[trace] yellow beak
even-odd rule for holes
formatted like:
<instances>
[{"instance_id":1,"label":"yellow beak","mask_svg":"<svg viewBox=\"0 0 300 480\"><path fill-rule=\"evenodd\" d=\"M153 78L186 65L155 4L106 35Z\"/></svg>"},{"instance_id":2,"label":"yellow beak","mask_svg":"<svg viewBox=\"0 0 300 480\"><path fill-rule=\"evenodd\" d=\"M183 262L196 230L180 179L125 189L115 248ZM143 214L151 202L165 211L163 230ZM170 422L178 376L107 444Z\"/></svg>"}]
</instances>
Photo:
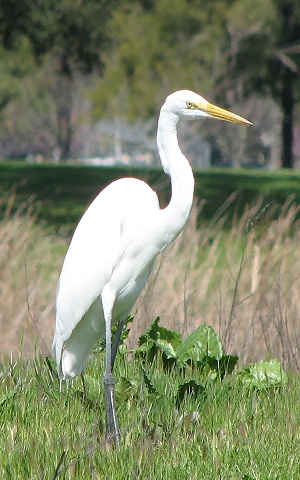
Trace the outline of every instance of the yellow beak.
<instances>
[{"instance_id":1,"label":"yellow beak","mask_svg":"<svg viewBox=\"0 0 300 480\"><path fill-rule=\"evenodd\" d=\"M203 111L209 115L213 118L215 118L226 121L245 125L252 125L254 124L247 120L242 117L235 114L227 110L221 108L212 104L208 103L209 104L198 104L199 109Z\"/></svg>"}]
</instances>

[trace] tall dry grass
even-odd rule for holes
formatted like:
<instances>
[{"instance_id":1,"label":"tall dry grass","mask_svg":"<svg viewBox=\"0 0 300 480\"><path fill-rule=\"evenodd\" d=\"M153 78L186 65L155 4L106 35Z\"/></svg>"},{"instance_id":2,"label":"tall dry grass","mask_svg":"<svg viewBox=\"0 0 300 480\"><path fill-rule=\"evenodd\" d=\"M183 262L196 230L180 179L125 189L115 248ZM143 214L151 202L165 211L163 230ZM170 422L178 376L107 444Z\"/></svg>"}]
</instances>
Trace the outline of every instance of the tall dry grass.
<instances>
[{"instance_id":1,"label":"tall dry grass","mask_svg":"<svg viewBox=\"0 0 300 480\"><path fill-rule=\"evenodd\" d=\"M196 228L197 213L194 209L188 225L180 236L158 259L147 286L136 306L137 311L130 337L130 345L134 347L140 334L144 332L156 316L160 316L163 325L180 331L184 336L204 322L213 326L220 335L228 353L235 353L244 361L252 361L275 355L287 366L298 368L300 348L298 320L299 312L300 240L299 222L295 220L300 207L288 200L276 220L266 220L266 213L259 204L246 209L242 218L231 218L231 228L224 229L225 215L222 211L209 223ZM20 339L23 335L22 349L25 354L32 355L36 344L43 354L50 354L54 323L54 303L57 280L68 242L36 224L31 208L22 207L12 216L8 207L7 213L0 223L0 337L1 353L18 352L20 347Z\"/></svg>"},{"instance_id":2,"label":"tall dry grass","mask_svg":"<svg viewBox=\"0 0 300 480\"><path fill-rule=\"evenodd\" d=\"M21 205L15 214L11 214L11 208L14 200L13 195L7 206L6 212L0 222L0 356L16 353L22 350L24 355L32 355L36 347L44 354L51 354L51 337L54 327L54 302L57 280L63 254L66 250L66 241L57 238L49 233L48 229L37 225L34 210L34 201Z\"/></svg>"},{"instance_id":3,"label":"tall dry grass","mask_svg":"<svg viewBox=\"0 0 300 480\"><path fill-rule=\"evenodd\" d=\"M225 214L218 216L209 224L203 225L200 229L196 228L197 213L195 209L185 230L175 242L162 256L158 262L147 286L137 304L136 327L131 337L131 345L134 346L139 335L146 329L153 318L160 316L162 325L178 330L185 336L204 322L213 326L219 334L228 353L236 353L243 362L255 361L274 356L280 359L287 367L298 368L300 360L300 328L299 324L300 302L300 236L299 221L295 220L300 208L289 198L275 221L270 220L273 213L262 208L259 201L253 208L246 207L242 218L232 218L230 229L224 229Z\"/></svg>"}]
</instances>

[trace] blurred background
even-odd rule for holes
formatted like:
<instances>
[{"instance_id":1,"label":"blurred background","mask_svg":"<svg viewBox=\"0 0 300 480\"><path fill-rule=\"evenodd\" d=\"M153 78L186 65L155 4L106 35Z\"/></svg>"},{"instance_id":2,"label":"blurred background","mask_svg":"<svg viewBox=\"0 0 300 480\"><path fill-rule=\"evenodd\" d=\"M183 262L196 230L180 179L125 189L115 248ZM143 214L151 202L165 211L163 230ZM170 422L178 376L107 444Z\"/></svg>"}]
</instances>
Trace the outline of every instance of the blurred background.
<instances>
[{"instance_id":1,"label":"blurred background","mask_svg":"<svg viewBox=\"0 0 300 480\"><path fill-rule=\"evenodd\" d=\"M47 161L62 162L70 159L97 165L132 164L158 165L154 135L159 108L167 95L178 89L191 89L224 108L229 108L252 121L257 128L237 131L222 123L189 125L187 134L183 125L183 146L194 166L244 166L275 169L281 167L298 168L300 159L299 97L300 91L300 6L297 0L121 0L0 0L0 157L37 162Z\"/></svg>"}]
</instances>

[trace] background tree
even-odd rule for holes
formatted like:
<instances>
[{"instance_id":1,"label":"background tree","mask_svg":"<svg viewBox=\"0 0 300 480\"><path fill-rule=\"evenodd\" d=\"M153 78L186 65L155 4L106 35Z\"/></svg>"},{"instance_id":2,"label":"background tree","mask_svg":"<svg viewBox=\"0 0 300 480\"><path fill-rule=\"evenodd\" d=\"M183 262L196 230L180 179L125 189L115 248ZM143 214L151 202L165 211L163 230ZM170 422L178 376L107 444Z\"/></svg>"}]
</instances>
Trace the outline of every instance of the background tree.
<instances>
[{"instance_id":1,"label":"background tree","mask_svg":"<svg viewBox=\"0 0 300 480\"><path fill-rule=\"evenodd\" d=\"M300 3L296 0L267 0L262 3L255 0L251 2L241 0L234 3L227 15L227 42L229 46L227 58L227 64L223 76L225 82L227 78L231 79L231 88L225 90L228 94L236 96L248 96L254 91L267 96L271 95L281 108L282 112L281 135L281 167L291 168L294 166L293 151L293 140L294 112L300 85Z\"/></svg>"},{"instance_id":2,"label":"background tree","mask_svg":"<svg viewBox=\"0 0 300 480\"><path fill-rule=\"evenodd\" d=\"M104 73L97 83L92 97L94 118L101 118L106 111L110 117L114 111L123 119L131 121L153 118L152 136L156 127L157 112L169 92L184 88L199 91L208 98L214 99L215 84L222 61L222 52L220 46L220 39L225 28L225 14L228 2L220 0L216 1L184 0L158 0L154 2L136 1L127 3L115 11L108 25L111 37L112 51L103 56ZM189 158L198 157L199 133L189 136L185 136L183 144L189 151ZM228 157L233 157L231 146L233 142L228 143ZM199 129L199 125L189 125L190 132ZM201 123L201 132L205 133L205 127ZM224 133L223 126L217 127Z\"/></svg>"},{"instance_id":3,"label":"background tree","mask_svg":"<svg viewBox=\"0 0 300 480\"><path fill-rule=\"evenodd\" d=\"M103 78L99 79L94 97L95 105L94 114L99 116L110 103L110 98L122 98L122 111L125 117L132 119L157 115L158 108L170 92L184 87L197 90L201 87L201 91L206 94L213 89L212 74L218 55L219 30L224 22L222 12L226 5L225 1L175 0L158 0L154 2L148 1L129 1L114 11L108 27L112 49L103 56L104 68Z\"/></svg>"},{"instance_id":4,"label":"background tree","mask_svg":"<svg viewBox=\"0 0 300 480\"><path fill-rule=\"evenodd\" d=\"M238 165L246 158L253 159L269 149L281 122L282 146L282 166L293 167L293 125L299 93L300 7L297 0L170 0L27 0L0 0L0 67L3 73L0 89L0 106L3 118L7 114L20 124L20 131L14 126L21 137L21 120L13 112L26 111L26 104L32 112L31 120L33 133L37 124L48 127L46 156L50 148L58 146L63 158L79 153L79 144L71 140L79 138L80 129L88 131L93 121L85 116L90 102L94 121L105 117L105 113L115 127L109 128L124 132L124 122L139 123L138 132L143 122L153 137L158 109L168 93L181 88L189 88L252 119L257 126L256 130L234 132L221 122L212 129L201 123L201 135L213 145L212 160L222 163ZM51 121L36 122L34 108L42 118L43 108ZM6 120L6 127L0 135L13 135L11 123ZM27 59L37 59L36 67L27 68ZM95 79L93 94L87 96L87 89ZM22 61L19 54L20 48L27 52ZM78 106L78 97L85 101L85 106ZM27 84L33 86L26 98ZM28 135L23 135L25 149ZM193 124L191 131L200 128ZM272 155L279 157L272 147ZM79 125L80 118L84 126Z\"/></svg>"},{"instance_id":5,"label":"background tree","mask_svg":"<svg viewBox=\"0 0 300 480\"><path fill-rule=\"evenodd\" d=\"M273 127L268 118L261 118L256 107L263 102L267 105L261 109L267 114L271 95L282 111L282 146L281 163L283 167L293 167L293 114L299 87L299 71L298 64L300 25L300 6L296 0L267 0L263 3L258 0L220 0L211 2L192 0L159 0L155 2L141 1L130 2L115 11L109 24L113 49L104 59L104 75L97 85L94 98L96 117L102 115L111 98L118 104L122 98L122 114L128 119L153 116L168 92L184 87L200 91L209 98L214 98L222 104L232 108L239 108L240 114L254 113L254 120L257 126L255 134L248 132L249 139L237 138L221 123L208 136L214 145L216 158L222 150L223 161L230 163L234 160L238 165L243 153L237 145L256 145L257 149L268 150L268 145L264 145L264 138L273 136L270 129L277 132L278 111L275 104L269 112L273 117ZM252 147L249 158L259 155ZM253 106L246 100L253 96ZM202 129L205 135L205 125Z\"/></svg>"},{"instance_id":6,"label":"background tree","mask_svg":"<svg viewBox=\"0 0 300 480\"><path fill-rule=\"evenodd\" d=\"M3 45L7 48L14 48L17 36L22 35L28 37L32 45L35 56L40 62L43 55L48 52L52 52L55 62L56 81L54 87L54 96L56 101L57 115L57 144L61 152L62 158L68 158L70 154L71 139L73 131L72 122L73 95L74 79L78 71L87 73L97 66L100 72L102 65L101 56L102 52L107 46L107 36L105 32L105 26L113 8L118 4L117 0L79 0L75 2L71 0L0 0L0 34Z\"/></svg>"},{"instance_id":7,"label":"background tree","mask_svg":"<svg viewBox=\"0 0 300 480\"><path fill-rule=\"evenodd\" d=\"M282 166L289 168L293 167L293 139L294 111L296 102L297 90L299 94L300 80L300 3L296 0L276 0L279 16L279 29L277 45L277 54L275 59L270 66L271 73L278 76L278 80L273 84L275 93L279 97L283 111L282 134Z\"/></svg>"}]
</instances>

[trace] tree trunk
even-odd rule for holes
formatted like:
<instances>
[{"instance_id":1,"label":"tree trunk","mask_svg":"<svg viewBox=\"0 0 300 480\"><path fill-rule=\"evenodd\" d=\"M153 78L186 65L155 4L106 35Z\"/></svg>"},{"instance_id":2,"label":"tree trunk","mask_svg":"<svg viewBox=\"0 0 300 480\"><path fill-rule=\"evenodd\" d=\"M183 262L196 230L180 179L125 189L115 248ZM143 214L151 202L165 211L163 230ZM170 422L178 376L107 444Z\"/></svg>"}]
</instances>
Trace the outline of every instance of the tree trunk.
<instances>
[{"instance_id":1,"label":"tree trunk","mask_svg":"<svg viewBox=\"0 0 300 480\"><path fill-rule=\"evenodd\" d=\"M64 160L70 158L71 150L71 143L73 130L72 127L72 109L73 105L72 90L73 83L72 72L67 57L62 53L60 60L57 82L56 100L57 102L57 143L60 153L60 158Z\"/></svg>"},{"instance_id":2,"label":"tree trunk","mask_svg":"<svg viewBox=\"0 0 300 480\"><path fill-rule=\"evenodd\" d=\"M294 92L296 76L296 72L291 66L283 62L281 68L281 90L279 93L283 112L282 129L282 140L281 163L282 167L287 168L293 168L294 164L293 153L293 114L295 103L295 94ZM297 18L296 7L297 0L278 0L279 11L281 19L281 38L279 44L279 46L283 47L287 45L291 45L299 40L299 22Z\"/></svg>"},{"instance_id":3,"label":"tree trunk","mask_svg":"<svg viewBox=\"0 0 300 480\"><path fill-rule=\"evenodd\" d=\"M293 168L294 164L293 153L293 113L295 104L294 93L294 83L293 79L294 75L290 70L285 69L285 71L283 75L282 84L281 101L283 113L282 126L282 143L281 160L281 164L283 168Z\"/></svg>"},{"instance_id":4,"label":"tree trunk","mask_svg":"<svg viewBox=\"0 0 300 480\"><path fill-rule=\"evenodd\" d=\"M64 160L70 158L71 149L72 127L72 101L70 79L63 76L58 79L57 86L58 93L57 98L57 143L60 153L60 157Z\"/></svg>"}]
</instances>

